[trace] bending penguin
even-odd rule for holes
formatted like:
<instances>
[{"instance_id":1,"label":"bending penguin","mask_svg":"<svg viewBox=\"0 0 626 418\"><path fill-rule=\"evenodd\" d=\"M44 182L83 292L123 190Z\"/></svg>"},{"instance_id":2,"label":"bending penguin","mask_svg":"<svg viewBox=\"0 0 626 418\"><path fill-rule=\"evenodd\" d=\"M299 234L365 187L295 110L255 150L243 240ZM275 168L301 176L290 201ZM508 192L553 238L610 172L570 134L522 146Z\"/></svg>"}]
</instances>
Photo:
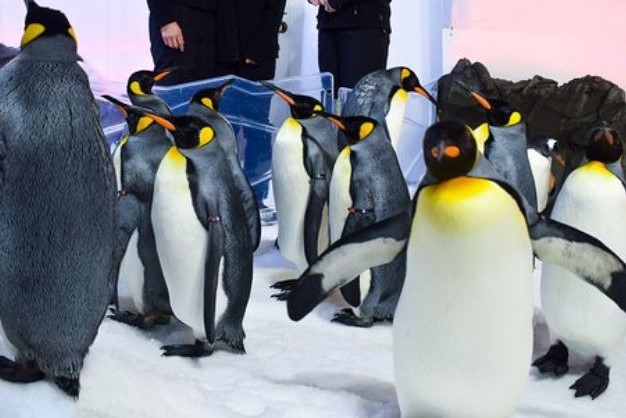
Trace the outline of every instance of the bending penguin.
<instances>
[{"instance_id":1,"label":"bending penguin","mask_svg":"<svg viewBox=\"0 0 626 418\"><path fill-rule=\"evenodd\" d=\"M171 306L175 316L194 331L195 343L163 347L164 355L194 357L210 355L217 347L237 353L244 353L244 332L242 324L251 289L253 253L245 210L215 129L199 118L188 116L162 118L155 115L149 116L170 131L176 143L162 160L156 175L151 215L158 253L170 297Z\"/></svg>"},{"instance_id":2,"label":"bending penguin","mask_svg":"<svg viewBox=\"0 0 626 418\"><path fill-rule=\"evenodd\" d=\"M338 126L346 135L350 144L341 153L336 162L331 183L330 208L331 230L331 241L335 242L342 237L349 236L368 226L381 220L402 213L408 214L410 207L410 198L395 154L388 140L383 126L374 120L366 117L337 117L333 115L322 114ZM405 275L405 254L403 253L391 262L371 269L371 282L368 289L361 289L360 271L340 290L344 298L351 306L359 307L360 316L355 314L351 309L346 309L336 315L332 321L354 326L368 327L377 321L392 320ZM293 281L278 282L274 287L280 289L289 287Z\"/></svg>"},{"instance_id":3,"label":"bending penguin","mask_svg":"<svg viewBox=\"0 0 626 418\"><path fill-rule=\"evenodd\" d=\"M160 163L172 146L164 128L157 124L149 117L144 115L145 111L106 95L102 97L116 105L127 121L129 134L122 139L115 152L120 157L115 161L118 174L118 244L121 250L121 257L118 277L125 280L133 303L138 313L113 308L108 318L144 329L152 328L154 325L168 323L171 312L168 293L157 253L155 239L151 219L151 211L155 178Z\"/></svg>"},{"instance_id":4,"label":"bending penguin","mask_svg":"<svg viewBox=\"0 0 626 418\"><path fill-rule=\"evenodd\" d=\"M595 286L622 309L626 310L626 264L598 239L558 222L541 218L516 190L501 176L477 150L477 146L469 128L456 121L443 121L435 124L426 131L424 151L428 172L415 197L411 227L407 227L409 217L402 213L385 219L335 243L281 296L286 299L290 319L299 320L331 292L345 283L358 271L394 259L408 246L407 277L394 318L394 358L395 380L402 416L477 417L499 417L511 415L527 379L532 349L532 251L541 259L570 268L581 279ZM484 402L484 393L490 393L490 402Z\"/></svg>"},{"instance_id":5,"label":"bending penguin","mask_svg":"<svg viewBox=\"0 0 626 418\"><path fill-rule=\"evenodd\" d=\"M568 371L568 356L569 350L594 359L595 363L588 373L577 380L570 388L575 390L575 397L590 396L593 400L608 388L610 368L619 357L626 333L626 318L623 312L596 289L571 278L572 273L547 263L543 266L541 285L541 306L547 323L555 342L548 352L533 363L541 373L553 373L559 377ZM620 163L623 152L623 144L617 132L603 123L589 130L586 152L587 163L570 173L556 199L551 215L552 219L568 224L599 238L622 258L626 258L626 191L624 187L624 176Z\"/></svg>"},{"instance_id":6,"label":"bending penguin","mask_svg":"<svg viewBox=\"0 0 626 418\"><path fill-rule=\"evenodd\" d=\"M79 379L84 359L94 339L111 297L114 282L115 220L116 189L113 165L99 121L97 107L86 75L77 63L76 40L74 32L64 14L59 11L39 6L33 1L26 1L28 11L19 55L0 70L0 142L1 146L0 235L0 318L6 341L15 355L15 361L0 356L0 379L28 384L49 377L67 395L77 398L80 390Z\"/></svg>"},{"instance_id":7,"label":"bending penguin","mask_svg":"<svg viewBox=\"0 0 626 418\"><path fill-rule=\"evenodd\" d=\"M235 79L230 79L217 87L204 89L197 91L192 98L188 110L188 115L197 117L210 124L215 131L216 140L222 148L232 175L246 214L246 222L248 226L253 252L258 248L261 237L261 224L258 205L254 192L245 174L239 161L235 134L231 124L219 111L221 101L227 88L234 83Z\"/></svg>"},{"instance_id":8,"label":"bending penguin","mask_svg":"<svg viewBox=\"0 0 626 418\"><path fill-rule=\"evenodd\" d=\"M328 210L329 190L333 166L339 153L336 129L333 124L315 113L324 110L323 106L317 99L307 96L293 94L267 82L262 82L265 86L272 90L289 105L291 116L285 120L278 132L272 150L272 185L278 218L278 245L283 256L295 265L299 273L304 271L328 245Z\"/></svg>"},{"instance_id":9,"label":"bending penguin","mask_svg":"<svg viewBox=\"0 0 626 418\"><path fill-rule=\"evenodd\" d=\"M385 126L388 131L388 137L396 151L401 135L405 109L409 97L407 93L412 92L418 93L437 106L437 102L432 96L421 84L416 74L407 67L396 67L394 68L375 71L361 78L349 95L342 109L341 116L365 116L373 118Z\"/></svg>"}]
</instances>

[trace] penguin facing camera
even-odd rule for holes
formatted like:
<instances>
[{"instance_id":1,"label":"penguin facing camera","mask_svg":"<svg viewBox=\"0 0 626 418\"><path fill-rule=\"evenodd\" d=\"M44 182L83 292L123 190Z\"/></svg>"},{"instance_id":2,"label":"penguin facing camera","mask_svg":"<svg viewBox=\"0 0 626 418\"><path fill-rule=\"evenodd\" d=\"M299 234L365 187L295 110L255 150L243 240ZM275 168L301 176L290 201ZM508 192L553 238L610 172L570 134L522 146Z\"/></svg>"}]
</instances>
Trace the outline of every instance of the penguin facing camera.
<instances>
[{"instance_id":1,"label":"penguin facing camera","mask_svg":"<svg viewBox=\"0 0 626 418\"><path fill-rule=\"evenodd\" d=\"M350 93L342 109L342 116L365 116L373 118L385 126L394 149L397 149L401 134L406 104L409 98L407 93L414 92L424 97L437 107L437 102L432 96L421 84L416 74L407 67L396 67L391 69L375 71L362 77Z\"/></svg>"},{"instance_id":2,"label":"penguin facing camera","mask_svg":"<svg viewBox=\"0 0 626 418\"><path fill-rule=\"evenodd\" d=\"M541 285L541 303L544 316L554 342L547 353L533 362L541 373L553 373L558 377L568 372L569 350L595 360L593 367L570 387L575 390L575 396L589 396L594 399L603 393L609 385L610 368L620 356L626 332L626 319L625 314L594 288L571 278L572 273L547 263L543 265ZM597 237L622 258L626 258L626 191L624 187L624 176L619 161L623 154L623 143L618 133L603 122L589 131L586 152L587 163L570 173L556 198L551 218L570 225Z\"/></svg>"},{"instance_id":3,"label":"penguin facing camera","mask_svg":"<svg viewBox=\"0 0 626 418\"><path fill-rule=\"evenodd\" d=\"M527 152L536 190L537 202L537 210L541 213L546 209L549 197L555 185L555 177L551 170L553 158L553 153L556 149L557 143L555 139L545 136L541 136L529 141Z\"/></svg>"},{"instance_id":4,"label":"penguin facing camera","mask_svg":"<svg viewBox=\"0 0 626 418\"><path fill-rule=\"evenodd\" d=\"M188 115L197 117L211 125L216 132L216 140L222 148L233 178L246 214L246 222L248 226L253 252L258 248L261 238L261 223L258 205L255 194L242 168L238 155L235 133L231 124L219 111L220 104L227 89L235 82L234 78L226 81L220 85L213 88L208 88L197 91L192 98L189 105Z\"/></svg>"},{"instance_id":5,"label":"penguin facing camera","mask_svg":"<svg viewBox=\"0 0 626 418\"><path fill-rule=\"evenodd\" d=\"M527 381L532 351L532 252L545 261L559 264L575 271L578 278L596 287L622 309L626 311L626 264L600 241L576 229L552 220L541 219L520 193L497 172L478 150L470 128L457 121L442 121L427 129L424 141L424 154L428 171L414 198L412 220L405 212L386 218L336 242L298 279L278 296L287 300L288 314L292 320L300 320L334 290L349 282L353 276L364 269L391 261L403 252L407 252L407 275L394 318L394 375L402 416L478 417L511 415ZM484 401L484 393L491 395L488 403Z\"/></svg>"},{"instance_id":6,"label":"penguin facing camera","mask_svg":"<svg viewBox=\"0 0 626 418\"><path fill-rule=\"evenodd\" d=\"M159 258L169 293L172 310L177 318L192 329L195 340L193 344L171 345L162 347L165 356L197 357L210 355L215 349L223 349L236 353L245 353L244 342L245 335L242 324L251 289L253 253L246 213L218 136L220 132L200 118L189 116L180 117L148 115L171 133L176 144L165 156L156 173L151 216Z\"/></svg>"},{"instance_id":7,"label":"penguin facing camera","mask_svg":"<svg viewBox=\"0 0 626 418\"><path fill-rule=\"evenodd\" d=\"M158 257L151 219L151 210L156 173L161 162L172 146L164 128L145 115L145 110L124 103L106 94L104 98L117 106L127 122L129 135L123 138L114 153L114 162L118 179L118 244L120 251L119 271L117 277L125 280L133 303L138 313L127 311L120 311L118 301L114 301L115 306L108 317L116 321L148 330L158 324L167 324L172 313L169 303L169 296Z\"/></svg>"},{"instance_id":8,"label":"penguin facing camera","mask_svg":"<svg viewBox=\"0 0 626 418\"><path fill-rule=\"evenodd\" d=\"M410 207L410 198L394 151L387 137L383 126L373 119L365 117L340 117L320 112L320 114L335 124L347 137L349 144L338 157L334 167L330 190L330 221L331 243L343 237L349 237L372 224L402 213L408 214ZM366 327L372 326L374 322L392 320L405 275L406 253L402 252L399 256L389 262L371 269L371 283L362 283L358 275L365 270L360 270L350 282L341 287L341 292L345 300L354 307L359 307L359 315L355 314L352 309L346 309L334 316L333 321L353 326ZM294 279L277 283L272 287L285 291L298 284ZM296 308L296 303L288 303L295 309L309 309L308 303ZM341 270L345 266L333 266Z\"/></svg>"},{"instance_id":9,"label":"penguin facing camera","mask_svg":"<svg viewBox=\"0 0 626 418\"><path fill-rule=\"evenodd\" d=\"M464 88L487 113L487 122L475 129L478 134L479 142L483 142L481 151L497 171L520 192L533 208L537 209L537 188L534 181L534 177L528 154L528 144L526 134L526 124L520 111L512 106L508 102L492 98L486 98L457 81L460 86Z\"/></svg>"},{"instance_id":10,"label":"penguin facing camera","mask_svg":"<svg viewBox=\"0 0 626 418\"><path fill-rule=\"evenodd\" d=\"M325 109L317 99L307 96L294 94L267 82L261 82L289 105L291 116L284 121L276 136L272 151L272 184L275 204L278 215L278 246L284 257L295 265L299 273L303 272L328 245L328 207L330 183L334 163L339 153L336 129L333 124L315 113Z\"/></svg>"},{"instance_id":11,"label":"penguin facing camera","mask_svg":"<svg viewBox=\"0 0 626 418\"><path fill-rule=\"evenodd\" d=\"M77 47L75 33L65 15L60 11L38 6L33 0L26 0L27 12L20 54L0 70L0 215L0 319L5 339L16 360L0 356L0 379L22 383L29 383L48 378L70 397L78 398L80 390L80 375L85 357L96 335L112 293L114 281L116 190L114 171L87 76L77 63Z\"/></svg>"}]
</instances>

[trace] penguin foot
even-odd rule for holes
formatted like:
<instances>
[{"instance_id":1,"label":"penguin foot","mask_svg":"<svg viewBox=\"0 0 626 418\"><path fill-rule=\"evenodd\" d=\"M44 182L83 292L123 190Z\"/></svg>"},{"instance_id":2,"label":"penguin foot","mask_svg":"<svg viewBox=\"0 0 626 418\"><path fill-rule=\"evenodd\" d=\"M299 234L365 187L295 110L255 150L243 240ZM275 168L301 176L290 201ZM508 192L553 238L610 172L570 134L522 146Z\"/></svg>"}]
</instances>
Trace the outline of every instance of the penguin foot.
<instances>
[{"instance_id":1,"label":"penguin foot","mask_svg":"<svg viewBox=\"0 0 626 418\"><path fill-rule=\"evenodd\" d=\"M279 250L280 250L280 246L278 240L278 238L276 238L274 242L274 247Z\"/></svg>"},{"instance_id":2,"label":"penguin foot","mask_svg":"<svg viewBox=\"0 0 626 418\"><path fill-rule=\"evenodd\" d=\"M78 400L79 396L80 388L80 384L78 379L75 379L63 377L54 377L53 381L62 391L75 400Z\"/></svg>"},{"instance_id":3,"label":"penguin foot","mask_svg":"<svg viewBox=\"0 0 626 418\"><path fill-rule=\"evenodd\" d=\"M242 340L236 341L228 341L224 339L217 339L215 345L215 349L218 350L229 352L229 353L241 355L246 354L246 351Z\"/></svg>"},{"instance_id":4,"label":"penguin foot","mask_svg":"<svg viewBox=\"0 0 626 418\"><path fill-rule=\"evenodd\" d=\"M349 326L357 327L366 328L372 327L374 323L374 318L361 317L357 316L351 308L347 308L335 314L331 322L335 322L343 324Z\"/></svg>"},{"instance_id":5,"label":"penguin foot","mask_svg":"<svg viewBox=\"0 0 626 418\"><path fill-rule=\"evenodd\" d=\"M569 369L568 364L568 349L560 340L556 345L551 346L547 353L543 356L535 360L532 365L536 367L541 374L552 373L556 376L559 377L567 373Z\"/></svg>"},{"instance_id":6,"label":"penguin foot","mask_svg":"<svg viewBox=\"0 0 626 418\"><path fill-rule=\"evenodd\" d=\"M45 374L33 364L22 365L3 356L0 356L0 379L16 383L30 383L42 380L45 378Z\"/></svg>"},{"instance_id":7,"label":"penguin foot","mask_svg":"<svg viewBox=\"0 0 626 418\"><path fill-rule=\"evenodd\" d=\"M110 308L111 315L107 317L118 322L124 323L128 325L142 329L150 329L157 325L164 325L170 323L170 316L158 313L154 313L147 315L136 314L128 311L120 311L114 308Z\"/></svg>"},{"instance_id":8,"label":"penguin foot","mask_svg":"<svg viewBox=\"0 0 626 418\"><path fill-rule=\"evenodd\" d=\"M280 281L273 284L270 288L281 290L281 293L272 294L271 297L276 299L280 301L286 301L289 297L292 291L295 287L298 282L298 279L294 279L290 280Z\"/></svg>"},{"instance_id":9,"label":"penguin foot","mask_svg":"<svg viewBox=\"0 0 626 418\"><path fill-rule=\"evenodd\" d=\"M609 384L609 373L610 369L604 364L602 359L598 357L594 365L589 372L577 380L570 388L571 389L575 390L575 397L589 396L593 399L595 399L605 391Z\"/></svg>"},{"instance_id":10,"label":"penguin foot","mask_svg":"<svg viewBox=\"0 0 626 418\"><path fill-rule=\"evenodd\" d=\"M208 344L198 340L196 340L194 344L170 345L160 347L163 351L162 356L163 356L195 357L193 358L210 356L214 352L214 348Z\"/></svg>"}]
</instances>

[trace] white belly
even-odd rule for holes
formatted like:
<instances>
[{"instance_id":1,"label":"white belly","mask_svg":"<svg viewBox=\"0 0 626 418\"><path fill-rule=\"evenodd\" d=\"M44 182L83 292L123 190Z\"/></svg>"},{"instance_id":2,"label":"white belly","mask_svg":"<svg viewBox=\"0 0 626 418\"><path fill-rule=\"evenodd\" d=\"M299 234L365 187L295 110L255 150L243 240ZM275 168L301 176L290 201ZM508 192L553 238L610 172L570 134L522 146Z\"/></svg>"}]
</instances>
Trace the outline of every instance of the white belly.
<instances>
[{"instance_id":1,"label":"white belly","mask_svg":"<svg viewBox=\"0 0 626 418\"><path fill-rule=\"evenodd\" d=\"M129 241L123 258L120 267L119 275L120 281L124 280L136 309L140 314L144 314L143 292L144 284L144 267L139 256L138 247L138 231L136 228Z\"/></svg>"},{"instance_id":2,"label":"white belly","mask_svg":"<svg viewBox=\"0 0 626 418\"><path fill-rule=\"evenodd\" d=\"M394 150L398 150L398 146L402 133L402 129L404 121L404 116L407 102L409 98L407 93L404 89L399 89L390 101L390 107L385 119L389 133L391 142Z\"/></svg>"},{"instance_id":3,"label":"white belly","mask_svg":"<svg viewBox=\"0 0 626 418\"><path fill-rule=\"evenodd\" d=\"M550 185L550 176L551 172L550 168L551 164L551 159L545 157L533 149L529 149L527 152L534 180L537 199L538 209L539 212L543 211L547 204Z\"/></svg>"},{"instance_id":4,"label":"white belly","mask_svg":"<svg viewBox=\"0 0 626 418\"><path fill-rule=\"evenodd\" d=\"M295 265L300 273L308 267L304 250L304 221L310 189L309 178L303 164L303 146L301 138L302 128L294 119L288 118L277 134L272 153L272 185L278 218L278 241L280 250L284 257Z\"/></svg>"},{"instance_id":5,"label":"white belly","mask_svg":"<svg viewBox=\"0 0 626 418\"><path fill-rule=\"evenodd\" d=\"M544 316L553 336L563 341L569 348L585 356L602 356L609 365L614 361L626 334L626 318L621 310L595 288L583 282L567 271L555 266L544 263L542 272L541 301ZM552 214L553 219L569 224L600 239L622 259L626 259L626 196L619 180L612 175L600 173L584 167L573 172L566 181L557 199Z\"/></svg>"},{"instance_id":6,"label":"white belly","mask_svg":"<svg viewBox=\"0 0 626 418\"><path fill-rule=\"evenodd\" d=\"M350 186L352 171L350 160L350 150L347 146L339 155L334 165L329 192L329 214L330 242L332 243L340 239L343 231L348 214L348 210L352 205L352 199L350 193Z\"/></svg>"},{"instance_id":7,"label":"white belly","mask_svg":"<svg viewBox=\"0 0 626 418\"><path fill-rule=\"evenodd\" d=\"M501 196L495 200L487 193L472 201L458 200L453 203L440 200L429 209L421 194L408 248L407 276L394 319L394 363L396 387L403 417L505 417L511 415L527 381L531 358L533 301L532 288L532 252L524 220L512 199L501 199L505 192L493 184L492 195Z\"/></svg>"},{"instance_id":8,"label":"white belly","mask_svg":"<svg viewBox=\"0 0 626 418\"><path fill-rule=\"evenodd\" d=\"M169 293L172 310L178 319L193 329L195 339L206 340L204 324L204 272L205 260L208 249L208 239L207 232L197 218L193 205L186 172L186 160L179 154L173 157L171 149L161 163L156 175L152 208L152 220L158 255Z\"/></svg>"},{"instance_id":9,"label":"white belly","mask_svg":"<svg viewBox=\"0 0 626 418\"><path fill-rule=\"evenodd\" d=\"M126 139L122 139L114 151L113 158L114 167L116 179L117 187L118 192L122 189L121 168L122 164L121 157L121 150L127 140Z\"/></svg>"}]
</instances>

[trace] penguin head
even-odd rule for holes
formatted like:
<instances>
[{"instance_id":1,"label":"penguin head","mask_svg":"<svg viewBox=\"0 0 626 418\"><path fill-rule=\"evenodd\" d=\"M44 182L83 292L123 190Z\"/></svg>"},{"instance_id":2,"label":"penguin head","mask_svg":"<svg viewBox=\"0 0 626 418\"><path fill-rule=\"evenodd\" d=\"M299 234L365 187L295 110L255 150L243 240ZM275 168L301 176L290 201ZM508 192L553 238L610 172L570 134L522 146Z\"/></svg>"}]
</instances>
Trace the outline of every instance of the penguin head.
<instances>
[{"instance_id":1,"label":"penguin head","mask_svg":"<svg viewBox=\"0 0 626 418\"><path fill-rule=\"evenodd\" d=\"M129 95L143 96L152 94L152 89L155 83L161 80L171 73L174 69L168 69L161 71L155 71L143 70L137 71L131 74L127 82L127 94Z\"/></svg>"},{"instance_id":2,"label":"penguin head","mask_svg":"<svg viewBox=\"0 0 626 418\"><path fill-rule=\"evenodd\" d=\"M196 103L200 105L204 106L211 110L215 111L219 111L219 107L222 99L225 93L227 88L232 85L236 80L232 78L222 84L218 86L199 90L194 94L191 100L191 103Z\"/></svg>"},{"instance_id":3,"label":"penguin head","mask_svg":"<svg viewBox=\"0 0 626 418\"><path fill-rule=\"evenodd\" d=\"M622 141L618 133L604 122L601 123L591 128L587 135L586 158L591 161L598 161L607 164L613 163L617 161L621 158L623 151L623 146Z\"/></svg>"},{"instance_id":4,"label":"penguin head","mask_svg":"<svg viewBox=\"0 0 626 418\"><path fill-rule=\"evenodd\" d=\"M486 111L489 125L499 127L505 127L517 125L524 120L520 111L509 103L505 101L493 98L487 98L470 88L463 83L457 80L456 83L468 92L475 101Z\"/></svg>"},{"instance_id":5,"label":"penguin head","mask_svg":"<svg viewBox=\"0 0 626 418\"><path fill-rule=\"evenodd\" d=\"M171 133L178 148L182 150L192 150L201 149L213 142L215 135L215 130L209 123L205 122L199 118L192 116L166 116L160 115L146 114L152 119Z\"/></svg>"},{"instance_id":6,"label":"penguin head","mask_svg":"<svg viewBox=\"0 0 626 418\"><path fill-rule=\"evenodd\" d=\"M317 110L316 114L320 115L338 127L345 135L349 145L355 145L369 137L370 135L375 129L379 122L371 118L363 116L358 116L342 117Z\"/></svg>"},{"instance_id":7,"label":"penguin head","mask_svg":"<svg viewBox=\"0 0 626 418\"><path fill-rule=\"evenodd\" d=\"M60 11L44 7L40 7L32 0L24 0L27 7L27 13L25 21L25 28L20 45L22 49L37 39L44 37L50 37L58 35L66 36L71 39L76 43L76 37L74 31L65 15Z\"/></svg>"},{"instance_id":8,"label":"penguin head","mask_svg":"<svg viewBox=\"0 0 626 418\"><path fill-rule=\"evenodd\" d=\"M111 96L107 95L100 96L116 106L126 121L127 123L130 135L137 135L145 130L154 124L154 120L145 114L148 110L139 108L122 102Z\"/></svg>"},{"instance_id":9,"label":"penguin head","mask_svg":"<svg viewBox=\"0 0 626 418\"><path fill-rule=\"evenodd\" d=\"M436 177L440 180L446 180L467 174L473 167L476 161L477 155L477 149L476 142L471 132L470 128L460 122L453 120L446 120L434 124L428 128L425 134L423 145L423 153L428 170Z\"/></svg>"},{"instance_id":10,"label":"penguin head","mask_svg":"<svg viewBox=\"0 0 626 418\"><path fill-rule=\"evenodd\" d=\"M316 116L318 112L324 112L324 106L315 98L308 96L294 94L265 81L260 81L264 86L273 91L290 106L291 116L295 119L307 119Z\"/></svg>"},{"instance_id":11,"label":"penguin head","mask_svg":"<svg viewBox=\"0 0 626 418\"><path fill-rule=\"evenodd\" d=\"M421 84L416 74L410 69L406 67L398 67L399 73L398 72L399 81L399 87L408 92L414 92L420 94L432 103L437 107L438 105L437 101L433 97Z\"/></svg>"}]
</instances>

